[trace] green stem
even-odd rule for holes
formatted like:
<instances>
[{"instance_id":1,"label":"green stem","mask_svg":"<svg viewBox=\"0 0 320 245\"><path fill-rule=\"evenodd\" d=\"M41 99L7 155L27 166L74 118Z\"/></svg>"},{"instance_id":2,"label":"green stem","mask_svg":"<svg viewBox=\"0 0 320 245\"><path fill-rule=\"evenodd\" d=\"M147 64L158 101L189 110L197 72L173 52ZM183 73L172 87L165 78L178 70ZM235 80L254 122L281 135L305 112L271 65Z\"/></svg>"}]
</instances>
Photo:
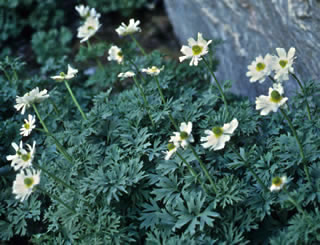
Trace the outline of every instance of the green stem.
<instances>
[{"instance_id":1,"label":"green stem","mask_svg":"<svg viewBox=\"0 0 320 245\"><path fill-rule=\"evenodd\" d=\"M49 101L52 105L54 109L56 114L59 115L60 113L54 101L50 98L49 97Z\"/></svg>"},{"instance_id":2,"label":"green stem","mask_svg":"<svg viewBox=\"0 0 320 245\"><path fill-rule=\"evenodd\" d=\"M242 157L238 151L236 151L234 147L230 145L230 147L237 156L243 161L245 165L249 170L251 173L259 183L263 188L266 193L270 191L269 190L266 185L265 185L261 179L254 171L248 162Z\"/></svg>"},{"instance_id":3,"label":"green stem","mask_svg":"<svg viewBox=\"0 0 320 245\"><path fill-rule=\"evenodd\" d=\"M306 214L298 202L297 203L287 190L286 187L283 187L283 191L288 195L289 199L290 202L294 204L298 211L302 213L303 215L307 215Z\"/></svg>"},{"instance_id":4,"label":"green stem","mask_svg":"<svg viewBox=\"0 0 320 245\"><path fill-rule=\"evenodd\" d=\"M129 35L131 38L135 43L138 47L144 56L146 56L147 55L144 49L143 48L136 39L133 35Z\"/></svg>"},{"instance_id":5,"label":"green stem","mask_svg":"<svg viewBox=\"0 0 320 245\"><path fill-rule=\"evenodd\" d=\"M87 120L87 118L83 111L82 110L74 95L67 81L65 79L64 82L72 98L72 99L74 102L76 106L80 112L84 120Z\"/></svg>"},{"instance_id":6,"label":"green stem","mask_svg":"<svg viewBox=\"0 0 320 245\"><path fill-rule=\"evenodd\" d=\"M297 82L300 87L302 92L304 96L307 109L307 111L308 119L311 120L311 116L310 107L307 99L306 96L304 88L302 84L295 74L294 73L290 73L294 78Z\"/></svg>"},{"instance_id":7,"label":"green stem","mask_svg":"<svg viewBox=\"0 0 320 245\"><path fill-rule=\"evenodd\" d=\"M228 111L228 105L227 101L225 97L225 95L216 77L214 73L210 67L205 57L202 57L204 62L208 69L215 81L221 96L222 96L222 98L224 102L227 113Z\"/></svg>"},{"instance_id":8,"label":"green stem","mask_svg":"<svg viewBox=\"0 0 320 245\"><path fill-rule=\"evenodd\" d=\"M61 184L65 187L70 189L71 190L76 193L78 193L77 190L76 190L68 184L64 182L64 181L57 177L53 174L49 172L49 171L42 167L38 164L33 162L32 164L37 168L39 169L45 173L50 177L56 181L57 182Z\"/></svg>"},{"instance_id":9,"label":"green stem","mask_svg":"<svg viewBox=\"0 0 320 245\"><path fill-rule=\"evenodd\" d=\"M162 90L160 86L159 81L157 77L158 76L154 76L155 78L158 90L164 107L165 105L166 107L166 101L162 92ZM168 112L168 115L171 122L176 129L176 130L180 130L179 129L172 116L170 112Z\"/></svg>"},{"instance_id":10,"label":"green stem","mask_svg":"<svg viewBox=\"0 0 320 245\"><path fill-rule=\"evenodd\" d=\"M15 80L17 81L18 80L18 76L16 70L12 68Z\"/></svg>"},{"instance_id":11,"label":"green stem","mask_svg":"<svg viewBox=\"0 0 320 245\"><path fill-rule=\"evenodd\" d=\"M306 164L305 157L302 145L299 139L296 131L291 121L285 111L280 107L280 110L283 115L286 119L293 134L295 138L299 148L301 158L304 166L304 170L308 180L310 184L312 183L311 180L308 168Z\"/></svg>"},{"instance_id":12,"label":"green stem","mask_svg":"<svg viewBox=\"0 0 320 245\"><path fill-rule=\"evenodd\" d=\"M33 103L32 105L35 112L41 124L44 129L45 133L49 136L52 137L55 142L56 145L61 154L63 154L66 159L71 163L73 163L72 157L70 156L64 148L58 141L50 132L47 128L40 115L35 104Z\"/></svg>"},{"instance_id":13,"label":"green stem","mask_svg":"<svg viewBox=\"0 0 320 245\"><path fill-rule=\"evenodd\" d=\"M139 69L136 65L129 57L128 55L127 59L129 62L130 63L135 67L137 75L138 74L139 74L144 83L145 84L146 84L146 80L144 78L141 74L140 70Z\"/></svg>"},{"instance_id":14,"label":"green stem","mask_svg":"<svg viewBox=\"0 0 320 245\"><path fill-rule=\"evenodd\" d=\"M40 122L46 133L49 133L49 130L47 128L40 115L35 104L33 103L32 105L35 112Z\"/></svg>"},{"instance_id":15,"label":"green stem","mask_svg":"<svg viewBox=\"0 0 320 245\"><path fill-rule=\"evenodd\" d=\"M191 174L192 174L196 181L198 181L206 193L208 193L208 191L204 184L199 180L197 175L195 171L192 167L186 160L186 159L182 157L182 155L178 152L175 153L178 155L178 156L183 162L187 167Z\"/></svg>"},{"instance_id":16,"label":"green stem","mask_svg":"<svg viewBox=\"0 0 320 245\"><path fill-rule=\"evenodd\" d=\"M217 188L207 169L206 167L195 150L191 144L189 144L189 147L198 161L207 178L212 186L212 189L213 187L215 193L217 194L218 193Z\"/></svg>"},{"instance_id":17,"label":"green stem","mask_svg":"<svg viewBox=\"0 0 320 245\"><path fill-rule=\"evenodd\" d=\"M270 75L268 76L273 83L277 83L277 81Z\"/></svg>"},{"instance_id":18,"label":"green stem","mask_svg":"<svg viewBox=\"0 0 320 245\"><path fill-rule=\"evenodd\" d=\"M89 40L87 40L88 51L89 50L91 50L91 45Z\"/></svg>"},{"instance_id":19,"label":"green stem","mask_svg":"<svg viewBox=\"0 0 320 245\"><path fill-rule=\"evenodd\" d=\"M155 127L155 126L154 122L150 113L150 106L146 98L142 88L140 84L136 78L134 76L133 79L135 83L139 90L144 102L147 112L153 127Z\"/></svg>"},{"instance_id":20,"label":"green stem","mask_svg":"<svg viewBox=\"0 0 320 245\"><path fill-rule=\"evenodd\" d=\"M39 190L43 193L55 200L71 211L72 213L76 215L78 214L75 209L74 209L63 201L57 196L53 194L48 193L47 191L43 189L39 186L34 187ZM89 222L85 219L80 216L79 215L79 219L84 223L90 227L94 229L94 228L90 222Z\"/></svg>"}]
</instances>

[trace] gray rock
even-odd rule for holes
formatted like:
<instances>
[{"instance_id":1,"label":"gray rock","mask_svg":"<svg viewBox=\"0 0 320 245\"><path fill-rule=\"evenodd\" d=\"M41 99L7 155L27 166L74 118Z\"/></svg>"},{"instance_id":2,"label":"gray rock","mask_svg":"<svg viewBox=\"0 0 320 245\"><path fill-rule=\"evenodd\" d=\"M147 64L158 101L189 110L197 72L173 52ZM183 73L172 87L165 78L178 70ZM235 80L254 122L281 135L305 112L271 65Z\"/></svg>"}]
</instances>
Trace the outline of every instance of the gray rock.
<instances>
[{"instance_id":1,"label":"gray rock","mask_svg":"<svg viewBox=\"0 0 320 245\"><path fill-rule=\"evenodd\" d=\"M246 76L247 67L259 54L263 56L267 53L276 54L275 48L280 47L284 48L288 51L290 47L295 47L297 59L294 66L295 72L301 80L319 79L320 73L320 0L165 0L166 8L176 34L182 45L186 44L188 38L192 37L196 38L197 32L202 32L205 39L219 39L223 41L217 48L216 53L220 62L217 73L218 80L233 80L232 93L249 96L250 100L262 94L267 94L271 81L261 84L257 83L251 84ZM286 94L292 94L298 87L295 80L285 82Z\"/></svg>"}]
</instances>

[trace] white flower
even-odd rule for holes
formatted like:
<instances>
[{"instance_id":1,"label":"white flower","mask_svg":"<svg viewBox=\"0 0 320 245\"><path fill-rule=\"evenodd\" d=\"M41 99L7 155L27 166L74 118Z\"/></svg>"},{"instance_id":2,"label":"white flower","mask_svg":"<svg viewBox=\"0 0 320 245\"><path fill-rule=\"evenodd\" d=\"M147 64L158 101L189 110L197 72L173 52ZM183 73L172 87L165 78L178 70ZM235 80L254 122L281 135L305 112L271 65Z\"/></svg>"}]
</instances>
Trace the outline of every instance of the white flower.
<instances>
[{"instance_id":1,"label":"white flower","mask_svg":"<svg viewBox=\"0 0 320 245\"><path fill-rule=\"evenodd\" d=\"M258 81L261 83L263 83L264 82L266 77L271 74L273 63L274 57L269 54L267 54L264 59L262 56L258 56L255 61L252 62L251 65L248 66L248 70L249 70L246 74L246 76L251 77L250 80L250 82L254 82Z\"/></svg>"},{"instance_id":2,"label":"white flower","mask_svg":"<svg viewBox=\"0 0 320 245\"><path fill-rule=\"evenodd\" d=\"M180 126L180 132L174 132L174 136L171 136L171 137L170 141L174 143L175 145L179 145L184 148L188 145L189 142L194 142L194 139L191 133L192 131L192 122L188 122L188 124L187 125L184 121Z\"/></svg>"},{"instance_id":3,"label":"white flower","mask_svg":"<svg viewBox=\"0 0 320 245\"><path fill-rule=\"evenodd\" d=\"M120 78L125 78L134 77L135 75L136 74L132 71L128 71L124 73L119 73L118 76Z\"/></svg>"},{"instance_id":4,"label":"white flower","mask_svg":"<svg viewBox=\"0 0 320 245\"><path fill-rule=\"evenodd\" d=\"M273 68L276 72L275 76L275 80L279 82L289 80L289 73L293 73L294 72L293 63L295 58L295 48L291 47L288 52L288 55L286 52L283 48L276 48L277 54L279 55L274 57Z\"/></svg>"},{"instance_id":5,"label":"white flower","mask_svg":"<svg viewBox=\"0 0 320 245\"><path fill-rule=\"evenodd\" d=\"M29 169L24 170L26 171L21 171L20 173L16 175L16 179L13 184L13 194L17 195L16 196L16 199L20 199L21 203L22 202L29 197L29 196L32 192L35 185L39 184L40 180L40 175L41 171L37 171Z\"/></svg>"},{"instance_id":6,"label":"white flower","mask_svg":"<svg viewBox=\"0 0 320 245\"><path fill-rule=\"evenodd\" d=\"M82 18L86 18L91 17L96 18L100 18L101 15L100 14L96 12L95 8L91 8L91 11L89 6L79 5L75 7L76 10Z\"/></svg>"},{"instance_id":7,"label":"white flower","mask_svg":"<svg viewBox=\"0 0 320 245\"><path fill-rule=\"evenodd\" d=\"M216 126L211 130L205 130L206 137L201 137L201 142L206 142L201 145L205 148L213 149L214 151L219 150L224 148L226 142L230 140L231 136L235 130L238 126L238 121L237 119L233 119L230 123L226 123L223 127Z\"/></svg>"},{"instance_id":8,"label":"white flower","mask_svg":"<svg viewBox=\"0 0 320 245\"><path fill-rule=\"evenodd\" d=\"M28 108L34 103L39 103L50 96L47 94L47 90L45 89L40 92L38 87L36 87L36 88L27 93L22 97L17 96L16 99L16 105L13 107L15 107L17 111L21 110L21 114L24 114L26 109L27 108Z\"/></svg>"},{"instance_id":9,"label":"white flower","mask_svg":"<svg viewBox=\"0 0 320 245\"><path fill-rule=\"evenodd\" d=\"M256 110L261 110L260 115L268 115L271 111L276 112L280 106L284 105L288 99L287 97L282 97L283 91L283 87L279 84L274 84L273 88L269 88L269 94L268 96L260 95L262 96L256 98Z\"/></svg>"},{"instance_id":10,"label":"white flower","mask_svg":"<svg viewBox=\"0 0 320 245\"><path fill-rule=\"evenodd\" d=\"M29 149L29 151L27 151L23 148L23 144L21 140L19 147L16 143L12 143L12 147L15 149L16 153L15 155L8 155L7 158L8 161L11 161L11 166L15 169L13 170L23 169L27 167L31 166L33 158L34 158L35 150L35 146L36 142L34 140L32 148L28 143L27 146Z\"/></svg>"},{"instance_id":11,"label":"white flower","mask_svg":"<svg viewBox=\"0 0 320 245\"><path fill-rule=\"evenodd\" d=\"M59 73L61 74L56 76L51 76L51 78L57 81L62 81L66 79L67 80L72 79L78 72L78 70L73 68L68 64L68 70L66 75L64 72Z\"/></svg>"},{"instance_id":12,"label":"white flower","mask_svg":"<svg viewBox=\"0 0 320 245\"><path fill-rule=\"evenodd\" d=\"M108 60L111 61L113 60L118 62L118 64L122 63L123 59L123 55L121 49L116 46L112 46L109 50L108 52L109 56L108 55Z\"/></svg>"},{"instance_id":13,"label":"white flower","mask_svg":"<svg viewBox=\"0 0 320 245\"><path fill-rule=\"evenodd\" d=\"M141 21L137 20L136 23L134 19L130 19L129 21L129 25L127 25L123 23L115 30L118 34L119 36L123 36L130 35L137 32L141 32L141 28L137 26L141 23L139 22Z\"/></svg>"},{"instance_id":14,"label":"white flower","mask_svg":"<svg viewBox=\"0 0 320 245\"><path fill-rule=\"evenodd\" d=\"M77 37L80 38L81 38L80 43L87 41L88 39L94 35L101 26L101 25L99 22L98 18L93 17L89 16L85 21L85 23L81 26L78 29L78 33Z\"/></svg>"},{"instance_id":15,"label":"white flower","mask_svg":"<svg viewBox=\"0 0 320 245\"><path fill-rule=\"evenodd\" d=\"M212 41L213 40L205 41L203 38L201 33L198 33L198 39L196 42L193 38L189 38L188 41L188 46L183 45L180 51L185 55L180 57L179 58L180 62L184 61L185 59L189 59L191 58L190 66L194 66L193 65L197 66L199 61L203 60L202 59L201 56L206 55L208 52L208 46Z\"/></svg>"},{"instance_id":16,"label":"white flower","mask_svg":"<svg viewBox=\"0 0 320 245\"><path fill-rule=\"evenodd\" d=\"M179 147L172 143L169 143L168 146L168 151L164 152L166 154L165 159L165 160L169 160L174 153L176 152Z\"/></svg>"},{"instance_id":17,"label":"white flower","mask_svg":"<svg viewBox=\"0 0 320 245\"><path fill-rule=\"evenodd\" d=\"M24 136L29 136L34 128L35 128L35 116L33 116L29 114L28 116L28 120L26 119L24 119L24 123L25 122L22 126L20 130L21 131L20 134Z\"/></svg>"},{"instance_id":18,"label":"white flower","mask_svg":"<svg viewBox=\"0 0 320 245\"><path fill-rule=\"evenodd\" d=\"M141 71L147 73L149 75L153 76L157 76L164 68L164 66L160 68L159 68L155 66L150 67L152 68L148 67L147 69L143 68L142 67Z\"/></svg>"},{"instance_id":19,"label":"white flower","mask_svg":"<svg viewBox=\"0 0 320 245\"><path fill-rule=\"evenodd\" d=\"M276 177L272 179L272 184L270 188L269 188L271 192L276 191L277 191L281 190L283 186L287 183L287 177L285 176L281 177L280 179L280 177Z\"/></svg>"}]
</instances>

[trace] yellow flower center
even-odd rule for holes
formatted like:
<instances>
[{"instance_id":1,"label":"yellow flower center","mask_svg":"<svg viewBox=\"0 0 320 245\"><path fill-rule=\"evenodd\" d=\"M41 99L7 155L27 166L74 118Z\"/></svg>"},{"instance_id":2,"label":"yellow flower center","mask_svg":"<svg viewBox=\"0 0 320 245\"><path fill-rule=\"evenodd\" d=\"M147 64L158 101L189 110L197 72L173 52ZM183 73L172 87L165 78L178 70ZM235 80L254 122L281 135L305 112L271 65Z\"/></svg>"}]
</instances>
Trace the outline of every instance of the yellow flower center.
<instances>
[{"instance_id":1,"label":"yellow flower center","mask_svg":"<svg viewBox=\"0 0 320 245\"><path fill-rule=\"evenodd\" d=\"M24 153L21 157L22 160L26 162L29 160L30 160L31 156L31 154L29 153L25 154Z\"/></svg>"},{"instance_id":2,"label":"yellow flower center","mask_svg":"<svg viewBox=\"0 0 320 245\"><path fill-rule=\"evenodd\" d=\"M270 97L271 102L278 103L282 100L282 97L278 91L274 90L271 92L271 99Z\"/></svg>"},{"instance_id":3,"label":"yellow flower center","mask_svg":"<svg viewBox=\"0 0 320 245\"><path fill-rule=\"evenodd\" d=\"M65 73L64 72L60 72L60 76L63 77L65 77Z\"/></svg>"},{"instance_id":4,"label":"yellow flower center","mask_svg":"<svg viewBox=\"0 0 320 245\"><path fill-rule=\"evenodd\" d=\"M258 72L264 70L264 69L266 65L263 63L259 62L256 66L256 69Z\"/></svg>"},{"instance_id":5,"label":"yellow flower center","mask_svg":"<svg viewBox=\"0 0 320 245\"><path fill-rule=\"evenodd\" d=\"M120 57L124 56L123 55L123 54L120 50L117 55Z\"/></svg>"},{"instance_id":6,"label":"yellow flower center","mask_svg":"<svg viewBox=\"0 0 320 245\"><path fill-rule=\"evenodd\" d=\"M33 185L34 181L34 179L32 178L25 178L24 181L25 186L28 188L29 188Z\"/></svg>"},{"instance_id":7,"label":"yellow flower center","mask_svg":"<svg viewBox=\"0 0 320 245\"><path fill-rule=\"evenodd\" d=\"M155 72L154 73L158 71L158 68L156 66L152 66L151 68L151 72Z\"/></svg>"},{"instance_id":8,"label":"yellow flower center","mask_svg":"<svg viewBox=\"0 0 320 245\"><path fill-rule=\"evenodd\" d=\"M282 68L283 68L287 65L288 61L286 60L280 60L279 63Z\"/></svg>"},{"instance_id":9,"label":"yellow flower center","mask_svg":"<svg viewBox=\"0 0 320 245\"><path fill-rule=\"evenodd\" d=\"M198 45L193 45L195 46L192 46L193 55L197 55L201 54L201 53L203 49L204 48Z\"/></svg>"},{"instance_id":10,"label":"yellow flower center","mask_svg":"<svg viewBox=\"0 0 320 245\"><path fill-rule=\"evenodd\" d=\"M272 179L272 184L278 187L282 185L283 182L281 178L280 177L276 177Z\"/></svg>"},{"instance_id":11,"label":"yellow flower center","mask_svg":"<svg viewBox=\"0 0 320 245\"><path fill-rule=\"evenodd\" d=\"M24 126L25 129L29 129L30 128L30 124L29 123L25 123Z\"/></svg>"},{"instance_id":12,"label":"yellow flower center","mask_svg":"<svg viewBox=\"0 0 320 245\"><path fill-rule=\"evenodd\" d=\"M183 141L184 140L188 138L188 133L184 131L180 132L180 137Z\"/></svg>"},{"instance_id":13,"label":"yellow flower center","mask_svg":"<svg viewBox=\"0 0 320 245\"><path fill-rule=\"evenodd\" d=\"M216 137L219 138L223 133L223 129L220 127L213 127L213 129L212 130Z\"/></svg>"},{"instance_id":14,"label":"yellow flower center","mask_svg":"<svg viewBox=\"0 0 320 245\"><path fill-rule=\"evenodd\" d=\"M175 145L171 143L169 143L167 147L169 151L170 151L174 149L175 149Z\"/></svg>"},{"instance_id":15,"label":"yellow flower center","mask_svg":"<svg viewBox=\"0 0 320 245\"><path fill-rule=\"evenodd\" d=\"M94 27L92 26L88 26L88 28L86 29L90 30L94 30Z\"/></svg>"}]
</instances>

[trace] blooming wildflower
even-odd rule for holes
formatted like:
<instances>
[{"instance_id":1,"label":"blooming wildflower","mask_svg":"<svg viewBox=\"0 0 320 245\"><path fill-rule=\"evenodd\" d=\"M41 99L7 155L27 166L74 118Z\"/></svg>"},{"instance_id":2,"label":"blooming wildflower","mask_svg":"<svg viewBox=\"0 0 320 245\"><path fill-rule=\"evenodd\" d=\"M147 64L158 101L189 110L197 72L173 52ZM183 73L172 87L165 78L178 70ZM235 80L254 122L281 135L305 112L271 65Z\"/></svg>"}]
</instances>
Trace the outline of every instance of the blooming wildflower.
<instances>
[{"instance_id":1,"label":"blooming wildflower","mask_svg":"<svg viewBox=\"0 0 320 245\"><path fill-rule=\"evenodd\" d=\"M279 55L274 57L273 68L276 71L275 78L278 82L289 80L289 72L292 73L294 72L294 68L292 66L295 58L295 48L291 47L288 52L288 53L282 48L276 48L277 54Z\"/></svg>"},{"instance_id":2,"label":"blooming wildflower","mask_svg":"<svg viewBox=\"0 0 320 245\"><path fill-rule=\"evenodd\" d=\"M29 197L29 196L32 192L35 185L39 184L40 180L40 175L41 171L35 171L30 169L26 169L25 172L23 171L16 175L16 179L13 184L13 194L16 194L16 199L20 199L21 203L22 202Z\"/></svg>"},{"instance_id":3,"label":"blooming wildflower","mask_svg":"<svg viewBox=\"0 0 320 245\"><path fill-rule=\"evenodd\" d=\"M194 142L194 139L191 133L192 131L192 122L188 122L188 124L187 125L184 121L180 126L180 132L174 132L174 136L171 136L171 142L174 142L175 145L179 145L184 148L187 146L189 142Z\"/></svg>"},{"instance_id":4,"label":"blooming wildflower","mask_svg":"<svg viewBox=\"0 0 320 245\"><path fill-rule=\"evenodd\" d=\"M133 34L137 32L141 32L141 28L137 26L141 23L140 22L139 20L135 21L134 19L130 19L129 21L129 25L127 25L123 23L115 30L118 34L120 36L125 36Z\"/></svg>"},{"instance_id":5,"label":"blooming wildflower","mask_svg":"<svg viewBox=\"0 0 320 245\"><path fill-rule=\"evenodd\" d=\"M29 148L29 152L24 149L22 141L20 141L20 145L19 146L15 143L13 141L12 146L15 149L16 153L15 155L8 155L7 158L8 161L11 161L11 166L15 169L13 170L23 169L27 167L31 166L32 161L34 157L35 151L35 146L36 142L34 140L32 148L28 143L27 146Z\"/></svg>"},{"instance_id":6,"label":"blooming wildflower","mask_svg":"<svg viewBox=\"0 0 320 245\"><path fill-rule=\"evenodd\" d=\"M268 96L260 95L262 96L256 98L256 110L261 110L260 115L265 115L269 114L270 111L276 112L280 106L281 106L287 102L288 98L286 97L282 97L283 91L283 87L279 84L274 84L273 88L269 88L269 94Z\"/></svg>"},{"instance_id":7,"label":"blooming wildflower","mask_svg":"<svg viewBox=\"0 0 320 245\"><path fill-rule=\"evenodd\" d=\"M150 68L149 66L146 70L145 68L141 69L141 71L147 73L149 75L153 76L157 76L164 68L164 66L161 68L155 67L157 66L153 66Z\"/></svg>"},{"instance_id":8,"label":"blooming wildflower","mask_svg":"<svg viewBox=\"0 0 320 245\"><path fill-rule=\"evenodd\" d=\"M285 183L286 185L287 181L287 177L285 176L281 177L282 178L278 177L274 177L272 180L272 184L270 188L269 188L271 192L276 191L277 191L281 190Z\"/></svg>"},{"instance_id":9,"label":"blooming wildflower","mask_svg":"<svg viewBox=\"0 0 320 245\"><path fill-rule=\"evenodd\" d=\"M119 73L118 76L120 78L125 78L134 77L135 75L136 74L132 71L128 71L124 73Z\"/></svg>"},{"instance_id":10,"label":"blooming wildflower","mask_svg":"<svg viewBox=\"0 0 320 245\"><path fill-rule=\"evenodd\" d=\"M251 65L248 66L248 70L249 70L246 74L246 76L251 77L250 80L251 83L258 81L261 83L263 83L264 82L266 77L271 74L273 62L274 57L269 54L267 54L264 59L262 56L258 56L255 61L252 62Z\"/></svg>"},{"instance_id":11,"label":"blooming wildflower","mask_svg":"<svg viewBox=\"0 0 320 245\"><path fill-rule=\"evenodd\" d=\"M51 78L57 81L60 81L72 79L78 72L78 70L73 68L68 64L68 70L66 75L64 72L61 72L59 75L55 76L51 76Z\"/></svg>"},{"instance_id":12,"label":"blooming wildflower","mask_svg":"<svg viewBox=\"0 0 320 245\"><path fill-rule=\"evenodd\" d=\"M202 59L201 56L206 55L208 52L208 45L213 41L211 40L207 41L203 39L202 34L200 33L198 33L198 39L196 42L193 38L189 38L188 41L188 46L183 45L180 51L185 55L180 57L179 58L180 62L184 61L185 59L189 59L191 58L190 66L194 66L193 65L197 66L199 61L203 60Z\"/></svg>"},{"instance_id":13,"label":"blooming wildflower","mask_svg":"<svg viewBox=\"0 0 320 245\"><path fill-rule=\"evenodd\" d=\"M15 107L17 111L21 110L21 114L24 114L26 109L27 108L28 108L34 103L39 103L50 96L47 94L47 90L45 89L40 92L38 87L36 87L36 88L27 93L22 97L17 96L16 99L16 105L13 107Z\"/></svg>"},{"instance_id":14,"label":"blooming wildflower","mask_svg":"<svg viewBox=\"0 0 320 245\"><path fill-rule=\"evenodd\" d=\"M24 123L25 122L22 126L20 130L21 131L20 134L24 136L29 136L32 131L35 127L35 116L33 116L29 114L28 116L28 120L26 119L24 119Z\"/></svg>"},{"instance_id":15,"label":"blooming wildflower","mask_svg":"<svg viewBox=\"0 0 320 245\"><path fill-rule=\"evenodd\" d=\"M169 143L168 146L168 151L164 152L166 154L165 159L165 160L169 160L174 153L176 152L179 147L180 146L178 146L173 143Z\"/></svg>"},{"instance_id":16,"label":"blooming wildflower","mask_svg":"<svg viewBox=\"0 0 320 245\"><path fill-rule=\"evenodd\" d=\"M209 148L215 150L213 151L219 150L224 148L226 142L230 140L231 136L235 130L238 126L238 121L237 119L233 119L230 123L226 123L223 127L216 126L211 130L205 130L206 137L201 137L201 142L206 142L201 145L205 148Z\"/></svg>"},{"instance_id":17,"label":"blooming wildflower","mask_svg":"<svg viewBox=\"0 0 320 245\"><path fill-rule=\"evenodd\" d=\"M86 18L91 17L96 18L100 18L101 15L100 14L96 12L95 8L91 8L91 11L89 6L79 5L77 6L75 6L76 11L77 11L82 18Z\"/></svg>"},{"instance_id":18,"label":"blooming wildflower","mask_svg":"<svg viewBox=\"0 0 320 245\"><path fill-rule=\"evenodd\" d=\"M85 21L85 23L81 26L78 29L78 33L77 37L79 38L83 38L80 41L80 43L87 41L90 37L94 35L101 26L101 25L99 22L98 18L89 16Z\"/></svg>"},{"instance_id":19,"label":"blooming wildflower","mask_svg":"<svg viewBox=\"0 0 320 245\"><path fill-rule=\"evenodd\" d=\"M121 49L116 46L112 46L109 50L108 52L109 56L108 55L108 60L111 61L113 60L118 62L118 64L122 63L123 59L123 55Z\"/></svg>"}]
</instances>

